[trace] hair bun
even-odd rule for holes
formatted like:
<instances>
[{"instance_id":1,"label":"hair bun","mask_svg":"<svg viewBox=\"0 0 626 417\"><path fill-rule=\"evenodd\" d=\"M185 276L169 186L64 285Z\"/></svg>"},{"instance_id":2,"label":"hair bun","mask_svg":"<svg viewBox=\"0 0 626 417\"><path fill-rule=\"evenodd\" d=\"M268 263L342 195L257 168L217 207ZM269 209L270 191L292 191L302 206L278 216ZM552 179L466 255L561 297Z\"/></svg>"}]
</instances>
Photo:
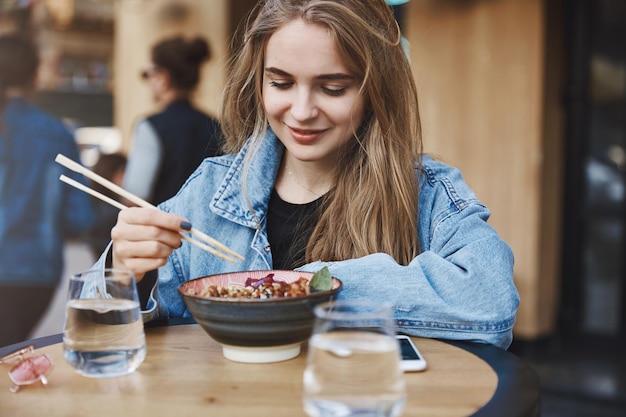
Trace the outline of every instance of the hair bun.
<instances>
[{"instance_id":1,"label":"hair bun","mask_svg":"<svg viewBox=\"0 0 626 417\"><path fill-rule=\"evenodd\" d=\"M198 64L206 60L210 60L211 56L210 48L208 42L204 39L200 37L196 37L188 42L186 50L186 55L187 59L191 62L198 63Z\"/></svg>"}]
</instances>

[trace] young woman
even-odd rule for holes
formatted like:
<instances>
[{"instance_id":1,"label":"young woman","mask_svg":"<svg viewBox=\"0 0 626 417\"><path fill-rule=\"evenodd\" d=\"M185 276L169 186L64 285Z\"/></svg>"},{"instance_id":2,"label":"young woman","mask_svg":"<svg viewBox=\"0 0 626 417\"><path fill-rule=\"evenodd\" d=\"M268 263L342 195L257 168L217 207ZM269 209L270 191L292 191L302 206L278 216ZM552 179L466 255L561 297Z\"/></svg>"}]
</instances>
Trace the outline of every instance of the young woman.
<instances>
[{"instance_id":1,"label":"young woman","mask_svg":"<svg viewBox=\"0 0 626 417\"><path fill-rule=\"evenodd\" d=\"M401 46L398 26L384 0L271 0L263 1L245 34L243 46L232 62L224 96L222 119L228 155L204 160L175 197L159 206L163 211L134 208L122 211L112 233L111 263L132 270L143 286L158 273L158 290L149 305L152 315L189 316L176 288L184 281L206 275L237 270L292 268L315 272L325 266L345 284L339 298L369 298L391 303L402 330L413 335L491 343L504 348L510 344L519 297L513 282L513 256L509 247L487 222L490 212L476 197L457 171L422 154L417 95L410 68ZM182 242L180 233L192 224L246 257L236 266Z\"/></svg>"}]
</instances>

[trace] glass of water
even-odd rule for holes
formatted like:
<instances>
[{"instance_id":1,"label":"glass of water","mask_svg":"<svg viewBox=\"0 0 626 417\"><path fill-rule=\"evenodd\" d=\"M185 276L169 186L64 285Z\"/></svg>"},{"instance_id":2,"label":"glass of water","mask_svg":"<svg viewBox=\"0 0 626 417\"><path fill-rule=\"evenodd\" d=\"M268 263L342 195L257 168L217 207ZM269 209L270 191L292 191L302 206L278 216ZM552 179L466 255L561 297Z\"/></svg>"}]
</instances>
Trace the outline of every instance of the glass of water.
<instances>
[{"instance_id":1,"label":"glass of water","mask_svg":"<svg viewBox=\"0 0 626 417\"><path fill-rule=\"evenodd\" d=\"M404 376L400 366L400 358L399 347L395 337L395 324L390 306L364 301L342 301L320 304L314 308L315 318L314 330L309 341L307 364L304 374L303 382L304 392L303 396L304 410L310 417L336 417L343 416L376 417L395 417L400 415L404 407L405 399L405 387Z\"/></svg>"},{"instance_id":2,"label":"glass of water","mask_svg":"<svg viewBox=\"0 0 626 417\"><path fill-rule=\"evenodd\" d=\"M70 277L68 299L66 306L63 340L64 358L81 375L98 378L121 376L134 372L144 360L146 353L145 337L138 296L134 275L130 271L111 269L95 269L75 274Z\"/></svg>"}]
</instances>

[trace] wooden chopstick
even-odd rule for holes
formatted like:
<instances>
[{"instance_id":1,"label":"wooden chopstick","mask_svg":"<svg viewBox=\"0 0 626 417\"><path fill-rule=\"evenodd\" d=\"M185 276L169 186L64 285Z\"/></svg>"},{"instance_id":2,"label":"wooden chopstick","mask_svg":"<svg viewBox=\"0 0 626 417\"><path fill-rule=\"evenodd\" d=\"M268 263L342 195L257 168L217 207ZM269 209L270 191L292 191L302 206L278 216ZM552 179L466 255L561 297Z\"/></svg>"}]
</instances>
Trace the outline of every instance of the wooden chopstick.
<instances>
[{"instance_id":1,"label":"wooden chopstick","mask_svg":"<svg viewBox=\"0 0 626 417\"><path fill-rule=\"evenodd\" d=\"M129 207L109 197L94 190L89 188L81 183L70 178L62 174L59 179L64 182L97 198L121 210Z\"/></svg>"},{"instance_id":2,"label":"wooden chopstick","mask_svg":"<svg viewBox=\"0 0 626 417\"><path fill-rule=\"evenodd\" d=\"M80 173L92 180L141 207L148 208L159 209L157 207L125 190L117 185L93 172L76 162L60 154L54 159L58 163L75 172ZM91 189L76 181L62 174L60 180L97 198L120 209L128 208L127 206L96 191ZM189 232L193 235L198 237L207 243L224 252L240 260L245 260L242 256L206 234L196 229L192 228ZM182 238L190 243L223 259L233 263L237 263L236 259L226 255L203 243L193 239L181 232Z\"/></svg>"},{"instance_id":3,"label":"wooden chopstick","mask_svg":"<svg viewBox=\"0 0 626 417\"><path fill-rule=\"evenodd\" d=\"M96 191L87 187L80 183L64 175L60 175L60 180L103 201L108 203L119 209L125 209L127 206ZM201 242L195 240L186 235L181 232L182 239L204 250L232 263L237 263L237 260L217 251L213 248Z\"/></svg>"}]
</instances>

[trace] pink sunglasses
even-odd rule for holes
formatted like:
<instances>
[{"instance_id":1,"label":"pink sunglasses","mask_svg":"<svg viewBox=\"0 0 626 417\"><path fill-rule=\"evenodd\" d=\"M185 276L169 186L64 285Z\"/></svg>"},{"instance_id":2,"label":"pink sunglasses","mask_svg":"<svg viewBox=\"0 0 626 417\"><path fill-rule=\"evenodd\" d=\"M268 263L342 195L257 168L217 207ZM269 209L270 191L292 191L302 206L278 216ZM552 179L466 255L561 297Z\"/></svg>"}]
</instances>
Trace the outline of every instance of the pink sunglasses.
<instances>
[{"instance_id":1,"label":"pink sunglasses","mask_svg":"<svg viewBox=\"0 0 626 417\"><path fill-rule=\"evenodd\" d=\"M24 356L29 353L33 352L35 348L33 344L0 358L0 363L13 365L8 374L10 378L15 385L10 388L11 393L17 393L21 386L30 385L40 380L46 386L47 380L46 376L50 373L53 367L50 358L44 354L33 355L26 358Z\"/></svg>"}]
</instances>

